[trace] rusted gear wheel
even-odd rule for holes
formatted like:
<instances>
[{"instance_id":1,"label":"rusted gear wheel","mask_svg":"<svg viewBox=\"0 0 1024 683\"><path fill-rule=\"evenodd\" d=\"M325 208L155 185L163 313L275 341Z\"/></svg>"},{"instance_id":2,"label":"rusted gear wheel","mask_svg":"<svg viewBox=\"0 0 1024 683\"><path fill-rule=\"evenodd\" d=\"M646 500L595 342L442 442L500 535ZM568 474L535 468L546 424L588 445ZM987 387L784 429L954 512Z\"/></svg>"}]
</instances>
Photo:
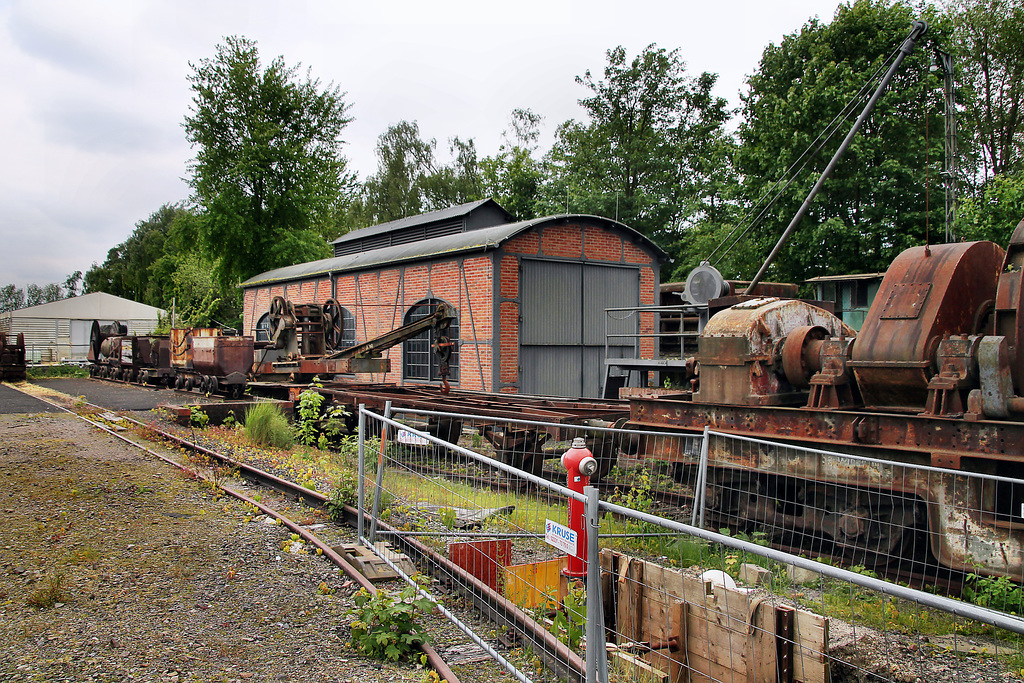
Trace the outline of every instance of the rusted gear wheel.
<instances>
[{"instance_id":1,"label":"rusted gear wheel","mask_svg":"<svg viewBox=\"0 0 1024 683\"><path fill-rule=\"evenodd\" d=\"M340 305L334 298L329 298L323 305L322 309L325 343L328 349L334 350L339 348L342 342L343 322L342 310Z\"/></svg>"},{"instance_id":2,"label":"rusted gear wheel","mask_svg":"<svg viewBox=\"0 0 1024 683\"><path fill-rule=\"evenodd\" d=\"M272 300L269 309L268 315L272 328L275 328L282 317L291 313L291 305L289 301L280 296L275 296Z\"/></svg>"}]
</instances>

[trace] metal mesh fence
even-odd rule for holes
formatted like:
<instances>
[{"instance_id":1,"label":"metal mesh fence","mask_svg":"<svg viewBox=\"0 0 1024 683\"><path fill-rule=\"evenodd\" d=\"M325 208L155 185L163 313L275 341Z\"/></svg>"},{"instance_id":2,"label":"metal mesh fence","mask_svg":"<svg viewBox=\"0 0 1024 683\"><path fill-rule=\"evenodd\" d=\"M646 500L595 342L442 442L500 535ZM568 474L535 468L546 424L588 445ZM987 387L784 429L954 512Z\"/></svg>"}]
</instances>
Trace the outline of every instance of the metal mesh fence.
<instances>
[{"instance_id":1,"label":"metal mesh fence","mask_svg":"<svg viewBox=\"0 0 1024 683\"><path fill-rule=\"evenodd\" d=\"M702 681L834 681L1006 680L1023 673L1021 589L1009 579L1022 577L1016 557L1021 481L902 463L886 462L711 433L695 436L487 418L425 411L394 413L395 421L365 412L364 439L361 508L370 514L359 532L367 542L385 541L419 559L441 601L471 603L490 624L465 629L518 680ZM567 575L566 553L551 545L550 522L570 526L568 499L588 500L563 486L567 474L557 459L581 436L598 461L599 488L588 489L593 512L575 527L600 531L585 569L596 579ZM599 639L605 647L586 647Z\"/></svg>"}]
</instances>

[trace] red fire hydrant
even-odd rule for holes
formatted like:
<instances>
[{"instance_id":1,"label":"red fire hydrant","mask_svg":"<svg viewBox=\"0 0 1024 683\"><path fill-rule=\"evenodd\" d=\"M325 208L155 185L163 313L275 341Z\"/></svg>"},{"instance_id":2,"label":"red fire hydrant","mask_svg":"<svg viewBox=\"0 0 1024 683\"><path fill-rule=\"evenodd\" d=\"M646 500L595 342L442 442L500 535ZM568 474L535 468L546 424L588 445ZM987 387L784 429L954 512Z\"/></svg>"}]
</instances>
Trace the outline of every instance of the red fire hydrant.
<instances>
[{"instance_id":1,"label":"red fire hydrant","mask_svg":"<svg viewBox=\"0 0 1024 683\"><path fill-rule=\"evenodd\" d=\"M578 437L573 440L571 448L562 455L561 462L568 474L568 487L575 492L583 493L584 487L589 486L589 479L597 470L598 464L592 453L586 446L584 438ZM571 497L569 501L568 525L577 535L577 556L569 555L567 569L562 573L570 579L585 580L587 573L587 533L585 521L585 503Z\"/></svg>"}]
</instances>

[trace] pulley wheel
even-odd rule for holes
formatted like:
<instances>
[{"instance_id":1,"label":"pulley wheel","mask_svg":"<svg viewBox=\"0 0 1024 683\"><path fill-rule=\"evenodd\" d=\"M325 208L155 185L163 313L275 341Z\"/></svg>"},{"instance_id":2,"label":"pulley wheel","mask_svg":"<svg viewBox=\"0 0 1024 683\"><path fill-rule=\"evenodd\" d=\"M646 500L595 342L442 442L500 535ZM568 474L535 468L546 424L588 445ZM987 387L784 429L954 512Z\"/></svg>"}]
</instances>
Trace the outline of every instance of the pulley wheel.
<instances>
[{"instance_id":1,"label":"pulley wheel","mask_svg":"<svg viewBox=\"0 0 1024 683\"><path fill-rule=\"evenodd\" d=\"M791 331L786 337L782 350L782 362L783 370L787 380L795 388L802 389L810 386L809 381L812 374L817 371L817 363L808 355L807 344L813 340L823 340L829 338L829 332L822 326L800 326Z\"/></svg>"},{"instance_id":2,"label":"pulley wheel","mask_svg":"<svg viewBox=\"0 0 1024 683\"><path fill-rule=\"evenodd\" d=\"M686 280L684 296L691 303L697 305L705 305L712 300L728 294L729 288L720 272L708 263L702 263L690 272Z\"/></svg>"},{"instance_id":3,"label":"pulley wheel","mask_svg":"<svg viewBox=\"0 0 1024 683\"><path fill-rule=\"evenodd\" d=\"M330 298L324 303L322 308L324 332L325 343L328 349L336 349L341 346L342 338L342 328L343 324L341 308L340 304L334 299Z\"/></svg>"},{"instance_id":4,"label":"pulley wheel","mask_svg":"<svg viewBox=\"0 0 1024 683\"><path fill-rule=\"evenodd\" d=\"M289 307L289 302L281 296L275 296L271 302L268 313L268 317L272 328L276 328L277 324L286 313Z\"/></svg>"}]
</instances>

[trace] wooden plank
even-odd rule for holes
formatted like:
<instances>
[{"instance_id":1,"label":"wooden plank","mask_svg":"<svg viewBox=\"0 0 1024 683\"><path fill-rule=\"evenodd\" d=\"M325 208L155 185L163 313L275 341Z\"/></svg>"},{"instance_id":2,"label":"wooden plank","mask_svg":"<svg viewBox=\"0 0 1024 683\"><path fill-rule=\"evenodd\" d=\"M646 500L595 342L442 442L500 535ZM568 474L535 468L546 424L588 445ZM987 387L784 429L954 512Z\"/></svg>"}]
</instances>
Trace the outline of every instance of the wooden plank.
<instances>
[{"instance_id":1,"label":"wooden plank","mask_svg":"<svg viewBox=\"0 0 1024 683\"><path fill-rule=\"evenodd\" d=\"M748 679L749 683L776 683L777 677L777 664L774 625L774 600L765 600L754 607L751 620L753 632L749 640L750 648Z\"/></svg>"},{"instance_id":2,"label":"wooden plank","mask_svg":"<svg viewBox=\"0 0 1024 683\"><path fill-rule=\"evenodd\" d=\"M830 679L828 656L828 618L805 611L798 610L795 616L794 680L803 683L828 683Z\"/></svg>"},{"instance_id":3,"label":"wooden plank","mask_svg":"<svg viewBox=\"0 0 1024 683\"><path fill-rule=\"evenodd\" d=\"M609 652L612 658L610 662L613 671L617 671L619 667L628 667L635 670L620 678L632 681L639 680L652 683L670 683L670 675L666 671L653 666L639 657L623 651L617 650ZM616 658L620 663L614 662Z\"/></svg>"}]
</instances>

